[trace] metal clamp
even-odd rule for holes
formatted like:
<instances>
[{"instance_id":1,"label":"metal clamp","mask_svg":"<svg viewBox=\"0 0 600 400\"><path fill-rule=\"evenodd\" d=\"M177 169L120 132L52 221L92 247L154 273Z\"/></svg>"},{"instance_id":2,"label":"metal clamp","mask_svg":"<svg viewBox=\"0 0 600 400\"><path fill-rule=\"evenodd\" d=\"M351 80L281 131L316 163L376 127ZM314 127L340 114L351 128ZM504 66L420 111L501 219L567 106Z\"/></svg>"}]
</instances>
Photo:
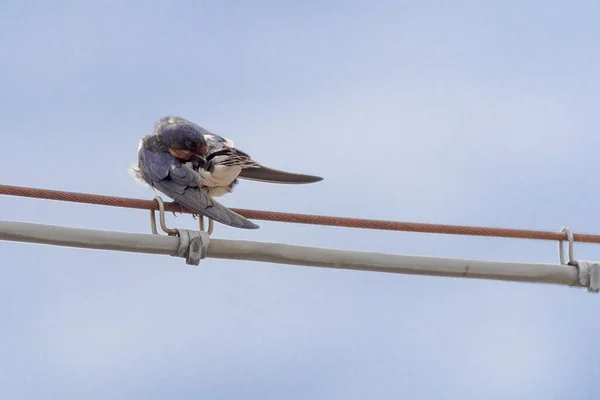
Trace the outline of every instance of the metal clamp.
<instances>
[{"instance_id":1,"label":"metal clamp","mask_svg":"<svg viewBox=\"0 0 600 400\"><path fill-rule=\"evenodd\" d=\"M178 235L180 240L177 255L175 256L186 258L186 264L198 266L201 260L206 257L210 241L210 237L208 233L203 231L198 231L183 229L177 229Z\"/></svg>"},{"instance_id":2,"label":"metal clamp","mask_svg":"<svg viewBox=\"0 0 600 400\"><path fill-rule=\"evenodd\" d=\"M154 200L157 202L159 210L160 225L162 230L166 233L171 236L178 235L180 230L167 227L166 223L164 202L160 196L156 196ZM150 210L151 227L152 233L158 235L156 223L156 219L155 210ZM208 217L208 229L206 232L208 235L212 234L214 227L213 220ZM204 216L199 215L199 230L205 232Z\"/></svg>"},{"instance_id":3,"label":"metal clamp","mask_svg":"<svg viewBox=\"0 0 600 400\"><path fill-rule=\"evenodd\" d=\"M559 241L559 259L561 264L575 266L578 271L578 280L570 286L582 286L587 288L588 292L597 293L600 291L600 262L592 261L579 261L574 259L574 236L570 228L566 227L563 227L560 232L566 234L568 245L568 255L569 261L565 264L564 256L564 252L562 240Z\"/></svg>"},{"instance_id":4,"label":"metal clamp","mask_svg":"<svg viewBox=\"0 0 600 400\"><path fill-rule=\"evenodd\" d=\"M581 286L586 287L588 292L597 293L600 291L600 262L594 261L574 261L572 265L576 266L578 270L578 281L571 286Z\"/></svg>"},{"instance_id":5,"label":"metal clamp","mask_svg":"<svg viewBox=\"0 0 600 400\"><path fill-rule=\"evenodd\" d=\"M178 235L178 229L167 228L165 220L165 213L164 202L160 196L156 196L154 200L157 202L159 209L160 221L161 229L169 235ZM151 223L151 227L152 233L158 235L158 232L156 226L156 221L155 210L150 210Z\"/></svg>"},{"instance_id":6,"label":"metal clamp","mask_svg":"<svg viewBox=\"0 0 600 400\"><path fill-rule=\"evenodd\" d=\"M566 233L567 238L568 242L568 255L569 259L568 263L565 263L564 258L563 240L559 240L558 244L559 246L559 259L561 264L566 265L576 265L577 261L574 258L574 236L570 228L566 227L563 227L560 232L562 233Z\"/></svg>"},{"instance_id":7,"label":"metal clamp","mask_svg":"<svg viewBox=\"0 0 600 400\"><path fill-rule=\"evenodd\" d=\"M206 230L206 231L209 235L213 233L214 226L214 222L212 219L208 218L208 230ZM198 216L199 220L199 225L200 231L205 231L204 220L204 217L201 215Z\"/></svg>"}]
</instances>

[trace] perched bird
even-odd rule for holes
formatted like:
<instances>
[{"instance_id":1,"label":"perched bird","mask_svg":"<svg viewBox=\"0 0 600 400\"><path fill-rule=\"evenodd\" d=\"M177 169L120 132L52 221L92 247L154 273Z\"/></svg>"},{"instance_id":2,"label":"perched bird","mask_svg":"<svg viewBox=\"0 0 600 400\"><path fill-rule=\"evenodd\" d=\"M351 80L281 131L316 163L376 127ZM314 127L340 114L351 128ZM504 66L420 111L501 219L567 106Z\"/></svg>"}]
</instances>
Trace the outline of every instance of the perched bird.
<instances>
[{"instance_id":1,"label":"perched bird","mask_svg":"<svg viewBox=\"0 0 600 400\"><path fill-rule=\"evenodd\" d=\"M198 170L201 185L207 188L209 193L213 197L218 197L230 192L238 182L237 178L273 183L290 184L305 184L321 181L322 177L287 172L266 167L255 161L246 153L234 147L233 141L208 131L196 124L179 117L169 116L161 119L155 126L155 134L159 135L162 131L169 131L175 125L187 129L195 129L202 133L207 144L206 161Z\"/></svg>"},{"instance_id":2,"label":"perched bird","mask_svg":"<svg viewBox=\"0 0 600 400\"><path fill-rule=\"evenodd\" d=\"M212 199L232 191L239 178L278 183L310 183L322 180L320 177L290 173L265 167L253 160L245 153L234 147L232 141L207 131L196 124L179 117L168 116L160 119L155 125L153 134L145 136L141 141L138 150L138 164L134 171L137 178L170 197L179 204L196 213L230 226L247 229L257 229L257 225Z\"/></svg>"}]
</instances>

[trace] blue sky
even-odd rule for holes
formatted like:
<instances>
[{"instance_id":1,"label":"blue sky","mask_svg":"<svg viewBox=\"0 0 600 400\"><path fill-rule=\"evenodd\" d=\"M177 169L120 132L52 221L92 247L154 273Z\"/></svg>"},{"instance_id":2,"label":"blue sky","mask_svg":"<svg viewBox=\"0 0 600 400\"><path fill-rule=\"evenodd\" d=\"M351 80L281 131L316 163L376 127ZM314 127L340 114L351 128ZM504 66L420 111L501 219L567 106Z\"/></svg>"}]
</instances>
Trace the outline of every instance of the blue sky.
<instances>
[{"instance_id":1,"label":"blue sky","mask_svg":"<svg viewBox=\"0 0 600 400\"><path fill-rule=\"evenodd\" d=\"M577 232L599 232L596 173L600 165L595 153L600 144L600 58L597 2L485 1L421 2L186 2L98 1L18 2L10 0L0 4L0 114L2 118L0 183L150 199L153 193L132 180L127 168L136 161L137 143L162 115L177 114L229 138L258 160L273 167L320 175L326 180L313 186L293 187L244 182L222 203L238 207L424 222L557 230L566 224ZM597 296L567 287L317 269L211 259L192 269L176 258L2 242L0 246L0 389L3 398L123 399L136 398L334 398L591 399L599 387ZM260 231L242 231L218 225L214 236L382 252L511 261L557 262L556 243L354 230L260 222ZM148 232L148 212L6 197L1 198L0 219L129 232ZM598 246L576 245L576 258L600 259ZM171 225L194 227L192 218L178 217Z\"/></svg>"}]
</instances>

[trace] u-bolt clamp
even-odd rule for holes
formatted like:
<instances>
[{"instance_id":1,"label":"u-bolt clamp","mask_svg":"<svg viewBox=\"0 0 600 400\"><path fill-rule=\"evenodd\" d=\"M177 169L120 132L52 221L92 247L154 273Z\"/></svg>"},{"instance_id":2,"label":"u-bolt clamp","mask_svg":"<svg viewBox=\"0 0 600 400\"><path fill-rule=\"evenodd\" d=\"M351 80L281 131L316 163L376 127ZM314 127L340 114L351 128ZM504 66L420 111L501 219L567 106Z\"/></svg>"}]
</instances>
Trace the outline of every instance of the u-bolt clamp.
<instances>
[{"instance_id":1,"label":"u-bolt clamp","mask_svg":"<svg viewBox=\"0 0 600 400\"><path fill-rule=\"evenodd\" d=\"M571 230L567 227L563 227L560 232L566 234L568 245L568 255L569 261L565 263L563 246L562 241L559 240L559 259L561 264L575 266L578 270L578 279L572 286L586 287L588 292L597 293L600 291L600 262L593 261L575 260L574 255L574 236Z\"/></svg>"},{"instance_id":2,"label":"u-bolt clamp","mask_svg":"<svg viewBox=\"0 0 600 400\"><path fill-rule=\"evenodd\" d=\"M178 235L179 231L180 230L167 227L166 223L164 202L160 196L156 196L154 200L157 202L159 210L159 217L161 229L166 233L171 236ZM199 230L205 232L209 235L213 233L214 227L214 223L212 219L208 218L208 230L205 231L205 226L204 217L201 215L198 216L199 222ZM150 210L151 228L153 234L158 234L156 223L156 219L155 210ZM196 217L194 214L194 218Z\"/></svg>"},{"instance_id":3,"label":"u-bolt clamp","mask_svg":"<svg viewBox=\"0 0 600 400\"><path fill-rule=\"evenodd\" d=\"M213 220L208 218L208 231L204 230L205 225L203 216L199 215L199 226L200 230L174 229L166 226L165 209L163 200L159 195L154 198L158 205L159 211L159 218L161 229L170 236L179 236L179 246L177 252L174 256L185 258L188 265L199 265L201 259L205 258L207 253L210 242L210 235L213 231ZM158 235L156 220L155 210L150 210L151 228L153 234Z\"/></svg>"}]
</instances>

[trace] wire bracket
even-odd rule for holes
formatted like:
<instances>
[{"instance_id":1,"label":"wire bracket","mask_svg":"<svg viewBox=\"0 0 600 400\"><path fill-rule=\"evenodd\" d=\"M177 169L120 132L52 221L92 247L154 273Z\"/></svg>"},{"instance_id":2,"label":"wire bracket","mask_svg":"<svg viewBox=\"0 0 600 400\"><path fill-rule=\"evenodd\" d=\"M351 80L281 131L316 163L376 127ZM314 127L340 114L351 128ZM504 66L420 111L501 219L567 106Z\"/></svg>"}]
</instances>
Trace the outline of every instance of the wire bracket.
<instances>
[{"instance_id":1,"label":"wire bracket","mask_svg":"<svg viewBox=\"0 0 600 400\"><path fill-rule=\"evenodd\" d=\"M210 242L210 237L208 233L203 231L198 231L183 229L177 229L180 241L177 256L187 259L185 264L199 266L200 260L205 258L207 253Z\"/></svg>"},{"instance_id":2,"label":"wire bracket","mask_svg":"<svg viewBox=\"0 0 600 400\"><path fill-rule=\"evenodd\" d=\"M206 231L209 235L212 234L212 233L214 229L214 222L212 219L208 218L208 228L209 229L205 230L204 217L201 215L198 216L199 222L199 227L200 231Z\"/></svg>"},{"instance_id":3,"label":"wire bracket","mask_svg":"<svg viewBox=\"0 0 600 400\"><path fill-rule=\"evenodd\" d=\"M159 214L161 229L169 235L173 236L178 234L178 230L176 229L166 227L165 217L165 213L164 202L160 196L156 196L154 200L157 202L159 210ZM156 224L156 219L155 210L150 210L151 227L152 233L158 235Z\"/></svg>"},{"instance_id":4,"label":"wire bracket","mask_svg":"<svg viewBox=\"0 0 600 400\"><path fill-rule=\"evenodd\" d=\"M559 247L559 259L561 264L566 265L573 265L577 262L574 258L574 236L570 228L565 226L561 229L560 233L565 233L568 243L568 253L569 261L565 264L564 256L563 241L560 239L558 243Z\"/></svg>"},{"instance_id":5,"label":"wire bracket","mask_svg":"<svg viewBox=\"0 0 600 400\"><path fill-rule=\"evenodd\" d=\"M568 262L565 264L564 250L562 240L559 243L559 259L561 264L575 266L578 270L578 280L570 286L582 286L587 288L588 292L597 293L600 291L600 262L594 261L579 261L574 259L574 236L570 228L564 226L560 232L566 234L566 238L568 242Z\"/></svg>"},{"instance_id":6,"label":"wire bracket","mask_svg":"<svg viewBox=\"0 0 600 400\"><path fill-rule=\"evenodd\" d=\"M166 233L171 236L179 235L179 229L170 228L166 226L165 209L163 200L160 196L156 196L154 200L155 200L158 205L159 211L159 218L161 229ZM199 222L199 230L205 232L209 235L213 233L214 227L214 223L212 219L208 218L208 230L205 231L204 217L201 215L198 216ZM152 233L158 235L156 220L155 210L150 210L150 214L151 226Z\"/></svg>"},{"instance_id":7,"label":"wire bracket","mask_svg":"<svg viewBox=\"0 0 600 400\"><path fill-rule=\"evenodd\" d=\"M163 200L159 195L154 198L158 205L159 211L159 218L161 229L170 236L178 236L180 241L176 256L181 257L186 259L186 264L198 266L201 259L205 258L207 253L210 241L210 235L213 230L213 221L209 218L208 231L204 231L204 220L203 216L199 216L199 231L184 229L174 229L166 226L165 217L165 209ZM153 234L158 235L156 220L155 210L150 210L151 228Z\"/></svg>"}]
</instances>

